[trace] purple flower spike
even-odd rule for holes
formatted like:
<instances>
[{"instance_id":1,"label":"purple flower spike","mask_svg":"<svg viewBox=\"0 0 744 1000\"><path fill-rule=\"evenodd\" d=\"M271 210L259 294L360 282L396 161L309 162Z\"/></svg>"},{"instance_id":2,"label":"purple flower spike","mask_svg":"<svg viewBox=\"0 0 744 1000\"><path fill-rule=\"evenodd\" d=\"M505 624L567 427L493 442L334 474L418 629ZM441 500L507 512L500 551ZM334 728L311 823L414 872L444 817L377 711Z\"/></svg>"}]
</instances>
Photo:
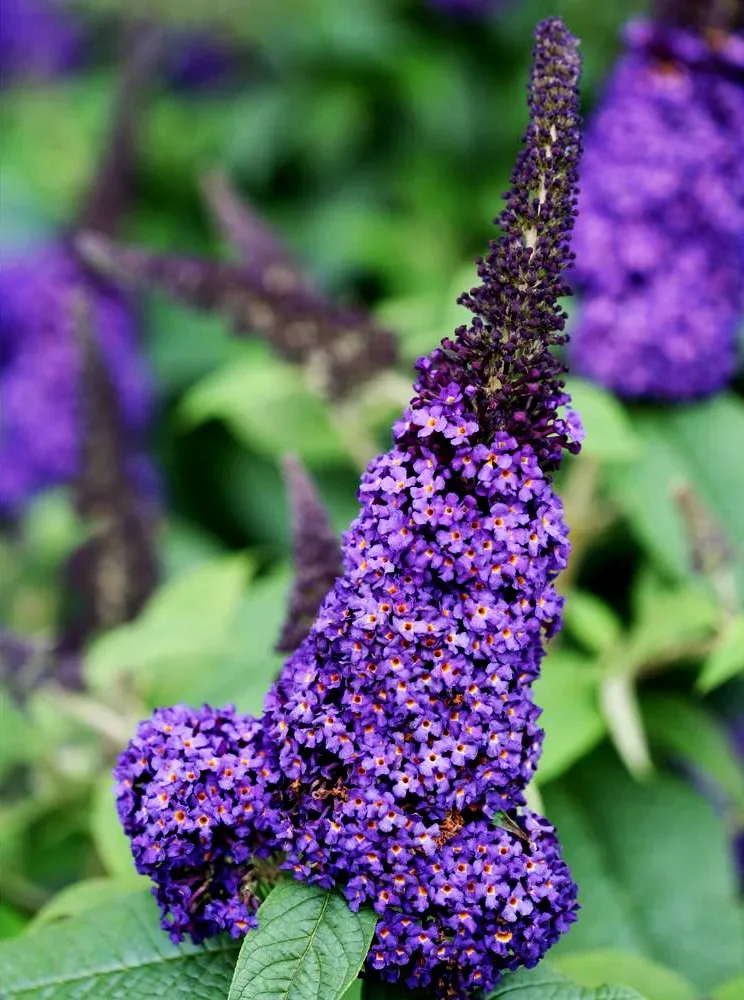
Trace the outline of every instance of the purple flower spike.
<instances>
[{"instance_id":1,"label":"purple flower spike","mask_svg":"<svg viewBox=\"0 0 744 1000\"><path fill-rule=\"evenodd\" d=\"M387 980L434 987L438 997L468 997L475 988L491 988L505 970L536 962L575 917L576 892L550 833L532 838L530 814L519 818L525 787L534 775L542 740L531 690L543 656L543 640L560 626L561 601L553 585L568 556L567 530L549 476L570 433L555 409L566 400L550 350L563 325L554 300L565 291L560 272L567 262L578 151L575 42L557 20L539 27L530 102L533 120L502 221L506 233L480 268L483 285L466 298L480 319L419 364L418 394L394 429L394 448L371 463L361 481L360 513L343 540L343 576L337 580L305 642L290 659L266 701L264 723L282 810L292 818L280 840L287 867L298 879L341 888L351 906L372 905L383 919L369 963ZM507 810L527 827L525 848L493 823ZM522 865L538 861L551 888L525 880ZM478 844L490 870L470 868ZM520 862L507 863L513 849Z\"/></svg>"},{"instance_id":2,"label":"purple flower spike","mask_svg":"<svg viewBox=\"0 0 744 1000\"><path fill-rule=\"evenodd\" d=\"M144 431L150 411L152 393L139 353L134 319L126 301L111 287L85 273L67 250L61 247L50 247L4 263L0 275L0 393L3 399L3 418L0 436L0 510L16 510L40 490L72 481L80 472L82 455L82 357L75 329L74 303L81 294L91 303L91 321L118 397L123 422L135 437Z\"/></svg>"},{"instance_id":3,"label":"purple flower spike","mask_svg":"<svg viewBox=\"0 0 744 1000\"><path fill-rule=\"evenodd\" d=\"M616 68L588 134L575 243L577 284L584 290L583 308L574 337L572 360L578 371L626 397L682 400L711 394L723 388L736 370L737 331L744 306L744 176L740 168L744 152L744 37L713 32L699 33L662 24L635 23L627 31L628 50Z\"/></svg>"},{"instance_id":4,"label":"purple flower spike","mask_svg":"<svg viewBox=\"0 0 744 1000\"><path fill-rule=\"evenodd\" d=\"M568 243L576 211L577 168L581 149L577 98L580 67L577 43L559 19L550 19L539 25L529 92L530 124L512 178L512 187L498 221L504 235L492 242L488 256L479 262L478 273L482 283L459 300L475 314L471 326L458 328L455 341L445 340L441 349L419 364L420 377L418 387L423 400L435 400L450 381L458 383L481 417L482 433L504 432L534 448L543 468L558 466L564 447L576 452L579 446L559 409L568 401L560 376L565 369L553 353L553 346L563 343L566 316L557 299L571 293L562 275L573 259Z\"/></svg>"},{"instance_id":5,"label":"purple flower spike","mask_svg":"<svg viewBox=\"0 0 744 1000\"><path fill-rule=\"evenodd\" d=\"M560 627L561 602L553 584L568 558L567 528L550 477L565 447L575 448L577 419L557 413L567 400L550 347L561 340L564 318L555 299L566 292L561 273L570 259L567 241L573 217L578 141L576 42L557 19L539 25L530 93L531 123L501 223L505 233L479 267L482 285L465 297L477 318L420 363L415 397L394 430L394 447L368 465L359 489L360 512L342 541L342 569L306 638L286 663L265 704L261 730L253 723L237 750L234 721L210 723L221 739L204 766L221 775L224 759L247 759L243 781L256 808L240 837L241 857L229 831L204 842L197 830L182 844L173 823L210 823L169 798L171 783L180 789L182 752L171 753L147 723L118 765L120 814L140 867L154 878L173 938L235 928L220 910L214 919L194 898L211 891L223 906L241 880L240 865L258 852L275 852L293 878L342 891L351 908L373 907L380 919L367 963L368 974L430 991L440 1000L466 1000L492 988L507 970L534 965L576 918L576 891L550 824L524 808L526 787L534 775L543 739L531 690L544 654L543 641ZM217 779L197 776L229 816L234 800ZM214 843L227 845L214 863ZM201 722L188 720L189 740Z\"/></svg>"}]
</instances>

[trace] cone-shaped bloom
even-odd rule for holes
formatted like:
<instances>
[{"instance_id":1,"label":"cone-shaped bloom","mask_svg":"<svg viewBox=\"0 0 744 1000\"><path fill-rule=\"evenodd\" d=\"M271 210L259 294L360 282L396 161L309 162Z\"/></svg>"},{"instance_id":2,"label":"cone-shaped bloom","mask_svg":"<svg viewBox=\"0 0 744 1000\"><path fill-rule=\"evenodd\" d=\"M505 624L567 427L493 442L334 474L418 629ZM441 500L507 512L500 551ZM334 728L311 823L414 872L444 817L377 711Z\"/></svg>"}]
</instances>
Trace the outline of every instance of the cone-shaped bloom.
<instances>
[{"instance_id":1,"label":"cone-shaped bloom","mask_svg":"<svg viewBox=\"0 0 744 1000\"><path fill-rule=\"evenodd\" d=\"M470 988L492 986L504 969L534 963L568 925L575 909L575 890L549 827L527 813L524 842L494 825L500 812L521 806L538 758L542 738L531 688L543 655L543 639L558 627L561 606L552 582L567 562L568 546L560 503L548 478L572 434L557 409L566 401L550 346L560 339L564 318L556 306L568 253L579 144L576 107L579 63L574 42L559 21L547 21L538 30L531 93L531 123L500 222L504 233L479 268L482 284L463 299L476 315L471 325L420 363L416 397L394 430L394 448L370 464L360 487L361 512L343 540L344 573L328 596L306 641L290 659L266 703L265 723L273 768L283 774L282 805L294 822L282 845L296 877L342 888L352 906L372 905L381 916L371 960L384 978L417 986L434 985L439 996L463 996Z\"/></svg>"},{"instance_id":2,"label":"cone-shaped bloom","mask_svg":"<svg viewBox=\"0 0 744 1000\"><path fill-rule=\"evenodd\" d=\"M744 53L744 36L703 33L657 23L634 23L627 30L627 50L617 66L589 130L582 174L582 191L574 245L577 254L576 281L584 292L583 306L573 338L572 361L578 371L626 397L685 399L720 391L736 370L737 332L744 306Z\"/></svg>"},{"instance_id":3,"label":"cone-shaped bloom","mask_svg":"<svg viewBox=\"0 0 744 1000\"><path fill-rule=\"evenodd\" d=\"M143 431L150 411L151 387L138 348L136 328L130 308L118 292L83 271L71 253L61 246L45 248L4 263L0 274L0 393L3 399L3 418L0 430L0 509L15 510L40 490L72 481L80 471L82 436L82 360L75 330L74 305L81 294L92 304L91 319L119 399L123 421L135 435Z\"/></svg>"},{"instance_id":4,"label":"cone-shaped bloom","mask_svg":"<svg viewBox=\"0 0 744 1000\"><path fill-rule=\"evenodd\" d=\"M419 363L416 395L395 428L393 448L370 464L359 487L360 513L343 539L343 571L324 602L310 633L288 662L266 700L258 764L244 785L259 796L268 829L256 830L256 852L270 850L264 839L271 829L283 865L296 878L341 890L352 908L372 906L380 917L368 961L370 972L413 987L429 987L438 998L468 998L492 987L506 969L534 965L576 917L576 889L561 858L555 832L545 820L522 808L542 745L531 684L539 674L544 639L559 627L561 604L553 581L567 562L568 541L559 498L552 492L551 474L565 449L577 450L577 421L561 412L567 398L551 348L562 340L565 318L556 301L566 290L561 273L570 262L569 244L580 146L577 115L579 61L576 42L557 18L540 24L530 89L530 124L500 223L503 233L478 268L482 283L462 299L475 314L472 323ZM142 869L154 874L168 928L199 936L205 932L192 891L201 891L205 859L214 842L196 831L190 834L193 863L172 874L169 862L173 816L167 793L155 787L152 762L159 740L139 753L139 743L124 754L117 775L120 813ZM179 822L194 821L193 791L214 781L206 771L242 755L230 735L187 775L178 797L190 805ZM228 865L219 874L218 898L243 876ZM166 795L165 828L155 819L153 793ZM178 921L174 898L190 899L189 919ZM251 858L237 858L236 868L250 873ZM175 753L177 782L185 753Z\"/></svg>"}]
</instances>

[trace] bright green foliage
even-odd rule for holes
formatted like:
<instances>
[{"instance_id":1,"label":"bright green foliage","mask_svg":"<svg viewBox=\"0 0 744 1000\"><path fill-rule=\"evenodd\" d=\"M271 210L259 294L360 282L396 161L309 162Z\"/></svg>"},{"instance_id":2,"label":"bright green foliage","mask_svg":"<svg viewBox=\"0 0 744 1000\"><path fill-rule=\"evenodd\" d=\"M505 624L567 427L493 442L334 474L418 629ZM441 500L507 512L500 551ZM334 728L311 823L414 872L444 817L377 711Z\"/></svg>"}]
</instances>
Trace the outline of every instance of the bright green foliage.
<instances>
[{"instance_id":1,"label":"bright green foliage","mask_svg":"<svg viewBox=\"0 0 744 1000\"><path fill-rule=\"evenodd\" d=\"M333 892L287 880L276 887L260 908L258 915L259 927L247 935L239 956L229 994L230 1000L340 1000L356 977L369 949L377 920L373 911L364 909L352 914L342 897Z\"/></svg>"}]
</instances>

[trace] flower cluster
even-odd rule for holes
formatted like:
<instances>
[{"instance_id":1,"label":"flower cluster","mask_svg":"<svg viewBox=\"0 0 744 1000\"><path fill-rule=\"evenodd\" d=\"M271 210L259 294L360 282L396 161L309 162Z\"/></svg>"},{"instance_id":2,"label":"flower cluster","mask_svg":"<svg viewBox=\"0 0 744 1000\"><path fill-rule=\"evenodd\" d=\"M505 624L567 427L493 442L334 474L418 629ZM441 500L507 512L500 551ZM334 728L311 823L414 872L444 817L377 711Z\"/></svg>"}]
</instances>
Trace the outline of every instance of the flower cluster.
<instances>
[{"instance_id":1,"label":"flower cluster","mask_svg":"<svg viewBox=\"0 0 744 1000\"><path fill-rule=\"evenodd\" d=\"M75 329L75 299L84 295L91 309L91 320L119 400L123 421L136 436L145 429L150 411L150 387L137 346L136 324L126 301L110 287L84 273L71 254L57 247L31 253L3 264L0 274L0 393L3 399L3 419L0 434L0 509L13 510L42 489L71 481L79 472L81 457L82 419L81 353Z\"/></svg>"},{"instance_id":2,"label":"flower cluster","mask_svg":"<svg viewBox=\"0 0 744 1000\"><path fill-rule=\"evenodd\" d=\"M635 23L627 30L628 50L617 67L588 134L582 177L582 191L574 245L577 254L576 281L584 291L583 312L573 338L572 360L577 370L624 396L675 399L693 398L721 389L736 369L737 329L744 303L742 272L744 217L744 178L740 169L744 146L744 37L711 32L705 34L660 24Z\"/></svg>"},{"instance_id":3,"label":"flower cluster","mask_svg":"<svg viewBox=\"0 0 744 1000\"><path fill-rule=\"evenodd\" d=\"M237 714L234 709L214 710L206 706L198 711L179 706L157 710L151 720L142 722L115 769L118 815L125 831L130 838L135 862L139 872L150 876L156 884L155 893L163 913L163 925L177 942L187 933L197 941L225 930L237 938L256 925L257 900L254 891L257 868L253 860L270 856L273 817L262 786L277 775L267 771L260 724L253 717Z\"/></svg>"},{"instance_id":4,"label":"flower cluster","mask_svg":"<svg viewBox=\"0 0 744 1000\"><path fill-rule=\"evenodd\" d=\"M234 884L250 851L281 852L281 866L298 879L341 891L353 909L370 905L380 917L367 966L386 981L434 989L438 997L463 998L493 987L505 970L534 965L576 917L576 891L549 823L523 808L543 739L531 690L544 653L543 641L560 626L561 603L553 584L568 558L567 531L550 476L565 448L576 450L576 421L558 410L567 401L550 347L562 338L564 316L555 303L568 261L578 151L576 42L557 19L539 26L530 95L532 122L502 217L503 234L479 268L483 284L464 298L477 317L420 364L415 397L394 430L393 448L369 464L359 489L360 513L343 539L343 571L321 606L316 621L267 696L261 727L250 723L238 751L231 722L217 724L205 750L161 749L160 716L144 727L118 766L120 812L141 870L151 871L171 932L204 933L195 899L204 878L204 853L221 843L219 887ZM219 784L226 759L232 771L246 757L240 781L254 808L237 852L231 823L240 802ZM196 789L221 812L210 840L191 829L184 846L174 824L211 821L191 800ZM174 900L185 896L187 912L173 919ZM187 870L170 865L187 855ZM193 744L196 715L186 729ZM263 828L254 818L260 803Z\"/></svg>"}]
</instances>

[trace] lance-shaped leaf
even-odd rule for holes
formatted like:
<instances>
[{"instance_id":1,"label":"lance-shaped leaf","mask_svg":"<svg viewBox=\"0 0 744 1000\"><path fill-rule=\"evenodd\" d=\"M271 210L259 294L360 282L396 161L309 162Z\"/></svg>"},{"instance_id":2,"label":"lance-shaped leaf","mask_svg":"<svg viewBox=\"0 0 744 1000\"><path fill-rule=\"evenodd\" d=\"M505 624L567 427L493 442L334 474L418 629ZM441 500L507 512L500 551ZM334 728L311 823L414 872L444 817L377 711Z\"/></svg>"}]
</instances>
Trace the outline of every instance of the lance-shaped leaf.
<instances>
[{"instance_id":1,"label":"lance-shaped leaf","mask_svg":"<svg viewBox=\"0 0 744 1000\"><path fill-rule=\"evenodd\" d=\"M201 310L224 314L237 333L252 333L262 336L284 357L304 369L309 380L320 393L339 400L380 371L394 364L397 355L395 338L361 313L340 308L305 289L283 290L272 284L270 266L265 272L250 266L152 253L140 248L121 246L99 234L88 233L78 237L77 246L86 261L100 272L136 287L161 291L173 298Z\"/></svg>"},{"instance_id":2,"label":"lance-shaped leaf","mask_svg":"<svg viewBox=\"0 0 744 1000\"><path fill-rule=\"evenodd\" d=\"M86 300L76 300L76 329L82 361L82 445L81 470L73 486L73 498L77 512L90 528L87 539L70 557L64 571L69 593L75 599L63 627L61 647L64 652L80 650L88 637L103 628L109 628L133 618L142 607L157 582L157 566L154 548L154 504L144 494L137 480L139 457L136 445L122 420L117 396L90 324L90 315Z\"/></svg>"},{"instance_id":3,"label":"lance-shaped leaf","mask_svg":"<svg viewBox=\"0 0 744 1000\"><path fill-rule=\"evenodd\" d=\"M273 230L248 203L239 196L224 173L216 170L203 177L202 188L205 200L216 226L226 241L236 252L244 264L258 269L269 287L281 292L290 292L300 289L310 293L312 289L312 283L288 249Z\"/></svg>"},{"instance_id":4,"label":"lance-shaped leaf","mask_svg":"<svg viewBox=\"0 0 744 1000\"><path fill-rule=\"evenodd\" d=\"M292 652L302 643L316 617L321 604L341 570L339 543L323 503L307 471L296 457L287 457L284 461L284 474L290 502L293 536L294 560L294 578L288 612L276 649L283 652Z\"/></svg>"},{"instance_id":5,"label":"lance-shaped leaf","mask_svg":"<svg viewBox=\"0 0 744 1000\"><path fill-rule=\"evenodd\" d=\"M134 25L124 30L122 41L122 63L112 116L112 124L89 189L79 210L76 225L77 230L93 229L109 234L113 233L130 200L135 180L139 126L152 80L154 67L162 47L161 33L153 28Z\"/></svg>"}]
</instances>

